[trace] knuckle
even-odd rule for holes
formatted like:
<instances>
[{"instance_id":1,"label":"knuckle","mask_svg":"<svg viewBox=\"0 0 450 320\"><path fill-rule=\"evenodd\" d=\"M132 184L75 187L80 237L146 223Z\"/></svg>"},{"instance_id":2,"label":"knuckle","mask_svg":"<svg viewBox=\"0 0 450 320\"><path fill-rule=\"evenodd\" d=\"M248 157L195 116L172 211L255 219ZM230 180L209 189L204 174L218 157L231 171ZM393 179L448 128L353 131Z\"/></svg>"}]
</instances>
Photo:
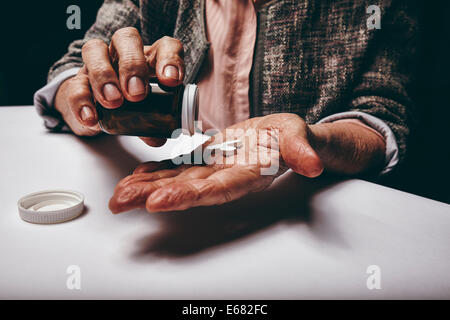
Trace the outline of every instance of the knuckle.
<instances>
[{"instance_id":1,"label":"knuckle","mask_svg":"<svg viewBox=\"0 0 450 320\"><path fill-rule=\"evenodd\" d=\"M84 88L79 86L73 86L72 90L71 88L71 93L70 97L76 100L79 100L85 98L89 96L89 92Z\"/></svg>"},{"instance_id":2,"label":"knuckle","mask_svg":"<svg viewBox=\"0 0 450 320\"><path fill-rule=\"evenodd\" d=\"M132 185L133 185L134 182L136 178L135 176L131 175L126 177L119 182L116 187L116 190L122 190Z\"/></svg>"},{"instance_id":3,"label":"knuckle","mask_svg":"<svg viewBox=\"0 0 450 320\"><path fill-rule=\"evenodd\" d=\"M105 47L107 46L105 42L103 40L99 39L92 39L88 41L83 45L82 50L84 52L86 52L92 49L93 48L101 47Z\"/></svg>"},{"instance_id":4,"label":"knuckle","mask_svg":"<svg viewBox=\"0 0 450 320\"><path fill-rule=\"evenodd\" d=\"M139 71L143 70L147 65L145 57L141 57L136 55L128 55L130 56L126 56L119 60L119 67L121 72L130 73L130 72Z\"/></svg>"},{"instance_id":5,"label":"knuckle","mask_svg":"<svg viewBox=\"0 0 450 320\"><path fill-rule=\"evenodd\" d=\"M90 80L109 79L115 78L115 73L111 66L109 64L100 62L96 62L96 63L89 67L89 78Z\"/></svg>"},{"instance_id":6,"label":"knuckle","mask_svg":"<svg viewBox=\"0 0 450 320\"><path fill-rule=\"evenodd\" d=\"M161 42L165 42L168 43L166 42L177 44L177 45L181 45L181 41L178 39L168 36L163 36L160 40Z\"/></svg>"},{"instance_id":7,"label":"knuckle","mask_svg":"<svg viewBox=\"0 0 450 320\"><path fill-rule=\"evenodd\" d=\"M118 29L114 34L112 38L113 40L117 40L117 38L139 36L139 33L137 29L133 27L126 27L124 28Z\"/></svg>"},{"instance_id":8,"label":"knuckle","mask_svg":"<svg viewBox=\"0 0 450 320\"><path fill-rule=\"evenodd\" d=\"M72 94L68 97L68 100L69 104L73 111L74 111L78 110L80 106L80 102L86 99L86 95L80 92Z\"/></svg>"},{"instance_id":9,"label":"knuckle","mask_svg":"<svg viewBox=\"0 0 450 320\"><path fill-rule=\"evenodd\" d=\"M172 40L174 38L172 38L168 36L163 36L160 40L160 42L168 42Z\"/></svg>"},{"instance_id":10,"label":"knuckle","mask_svg":"<svg viewBox=\"0 0 450 320\"><path fill-rule=\"evenodd\" d=\"M172 64L177 66L184 67L184 61L181 57L176 54L172 53L170 53L163 57L164 58L159 61L163 64L162 65Z\"/></svg>"},{"instance_id":11,"label":"knuckle","mask_svg":"<svg viewBox=\"0 0 450 320\"><path fill-rule=\"evenodd\" d=\"M183 52L184 54L184 47L182 42L178 39L172 37L166 36L165 36L159 40L163 44L169 44L174 47L175 47L178 52Z\"/></svg>"}]
</instances>

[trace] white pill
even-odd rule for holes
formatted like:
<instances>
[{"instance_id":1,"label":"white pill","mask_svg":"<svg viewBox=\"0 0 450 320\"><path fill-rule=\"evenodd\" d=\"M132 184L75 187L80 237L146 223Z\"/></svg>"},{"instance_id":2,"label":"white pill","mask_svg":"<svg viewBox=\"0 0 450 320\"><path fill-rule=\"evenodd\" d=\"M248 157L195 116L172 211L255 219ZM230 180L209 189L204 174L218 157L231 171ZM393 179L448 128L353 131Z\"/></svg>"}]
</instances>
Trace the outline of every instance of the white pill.
<instances>
[{"instance_id":1,"label":"white pill","mask_svg":"<svg viewBox=\"0 0 450 320\"><path fill-rule=\"evenodd\" d=\"M209 150L213 151L222 149L224 146L221 142L220 144L216 144L207 146L206 149Z\"/></svg>"},{"instance_id":2,"label":"white pill","mask_svg":"<svg viewBox=\"0 0 450 320\"><path fill-rule=\"evenodd\" d=\"M236 147L224 146L222 146L224 147L220 148L220 150L225 157L227 157L231 156L235 154L237 149Z\"/></svg>"},{"instance_id":3,"label":"white pill","mask_svg":"<svg viewBox=\"0 0 450 320\"><path fill-rule=\"evenodd\" d=\"M223 143L225 145L229 147L241 148L242 146L243 145L241 140L233 140L231 141L227 141Z\"/></svg>"}]
</instances>

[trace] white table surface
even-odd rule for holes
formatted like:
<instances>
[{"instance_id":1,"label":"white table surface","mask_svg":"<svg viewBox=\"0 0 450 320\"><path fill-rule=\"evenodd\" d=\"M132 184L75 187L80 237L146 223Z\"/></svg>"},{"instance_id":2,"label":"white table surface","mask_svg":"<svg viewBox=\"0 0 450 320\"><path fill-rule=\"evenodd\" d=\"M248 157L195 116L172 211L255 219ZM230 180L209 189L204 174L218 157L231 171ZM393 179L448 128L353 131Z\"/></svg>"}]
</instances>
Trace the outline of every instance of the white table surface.
<instances>
[{"instance_id":1,"label":"white table surface","mask_svg":"<svg viewBox=\"0 0 450 320\"><path fill-rule=\"evenodd\" d=\"M97 139L84 140L68 134L53 134L46 132L32 107L0 107L0 298L50 298L73 299L86 298L241 299L354 298L372 299L387 298L450 298L450 206L445 204L359 180L334 183L319 180L311 181L290 173L282 177L268 191L222 207L203 208L175 214L150 214L139 210L115 216L108 211L107 204L117 182L141 162L159 156L159 152L146 146L136 138L103 136ZM78 190L86 196L87 211L76 220L57 225L33 225L19 219L16 201L26 193L55 188ZM378 265L381 271L381 290L369 290L366 285L368 265ZM74 264L81 268L81 290L68 290L66 268Z\"/></svg>"}]
</instances>

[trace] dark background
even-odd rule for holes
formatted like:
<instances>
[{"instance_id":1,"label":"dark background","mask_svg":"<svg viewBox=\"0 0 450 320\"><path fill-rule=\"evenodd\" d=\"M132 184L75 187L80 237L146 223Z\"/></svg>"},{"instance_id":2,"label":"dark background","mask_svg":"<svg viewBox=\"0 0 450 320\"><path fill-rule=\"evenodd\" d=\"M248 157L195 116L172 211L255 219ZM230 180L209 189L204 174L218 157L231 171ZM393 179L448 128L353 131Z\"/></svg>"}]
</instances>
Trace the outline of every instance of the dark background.
<instances>
[{"instance_id":1,"label":"dark background","mask_svg":"<svg viewBox=\"0 0 450 320\"><path fill-rule=\"evenodd\" d=\"M2 41L0 56L0 105L33 105L33 93L45 84L49 67L66 53L68 46L73 40L83 38L84 34L93 23L98 9L103 1L97 0L19 1L18 0L7 1L7 7L1 9L0 16L1 37ZM69 16L66 12L68 5L78 5L81 10L81 30L69 30L66 26L66 21Z\"/></svg>"},{"instance_id":2,"label":"dark background","mask_svg":"<svg viewBox=\"0 0 450 320\"><path fill-rule=\"evenodd\" d=\"M450 133L450 100L450 66L449 62L450 52L450 18L446 18L450 10L450 1L442 0L427 1L417 0L421 10L421 23L422 27L420 57L418 65L418 80L413 91L420 116L420 126L413 131L408 160L401 169L383 181L387 185L427 197L450 203L449 183L450 179ZM33 93L45 84L49 67L66 52L67 47L72 40L82 38L84 33L95 20L97 10L101 4L101 0L61 0L57 1L8 1L7 6L3 5L0 15L1 39L2 43L0 53L0 105L31 105ZM82 30L67 30L66 25L67 16L66 8L73 4L79 5L82 13Z\"/></svg>"}]
</instances>

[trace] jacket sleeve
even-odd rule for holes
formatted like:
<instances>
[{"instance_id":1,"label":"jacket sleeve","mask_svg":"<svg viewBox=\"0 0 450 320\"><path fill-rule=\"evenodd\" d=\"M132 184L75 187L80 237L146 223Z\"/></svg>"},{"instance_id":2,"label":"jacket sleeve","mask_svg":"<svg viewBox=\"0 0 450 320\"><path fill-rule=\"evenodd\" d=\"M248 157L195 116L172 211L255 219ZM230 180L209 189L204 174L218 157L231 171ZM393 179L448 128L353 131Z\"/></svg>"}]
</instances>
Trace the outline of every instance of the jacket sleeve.
<instances>
[{"instance_id":1,"label":"jacket sleeve","mask_svg":"<svg viewBox=\"0 0 450 320\"><path fill-rule=\"evenodd\" d=\"M117 29L133 26L139 29L140 21L139 1L135 0L105 0L98 12L97 17L95 22L86 33L84 39L75 41L70 44L67 53L51 67L48 76L47 81L50 82L58 75L67 70L74 68L81 68L83 64L82 60L81 51L84 44L91 39L100 39L109 44L111 38Z\"/></svg>"},{"instance_id":2,"label":"jacket sleeve","mask_svg":"<svg viewBox=\"0 0 450 320\"><path fill-rule=\"evenodd\" d=\"M399 151L399 162L403 161L406 153L408 137L416 123L415 110L411 96L411 89L417 51L418 24L415 5L408 1L393 1L390 8L384 8L386 14L382 15L381 29L368 32L377 32L373 38L371 54L368 58L361 77L356 83L350 102L350 111L359 111L373 116L383 121L390 127L395 136Z\"/></svg>"}]
</instances>

